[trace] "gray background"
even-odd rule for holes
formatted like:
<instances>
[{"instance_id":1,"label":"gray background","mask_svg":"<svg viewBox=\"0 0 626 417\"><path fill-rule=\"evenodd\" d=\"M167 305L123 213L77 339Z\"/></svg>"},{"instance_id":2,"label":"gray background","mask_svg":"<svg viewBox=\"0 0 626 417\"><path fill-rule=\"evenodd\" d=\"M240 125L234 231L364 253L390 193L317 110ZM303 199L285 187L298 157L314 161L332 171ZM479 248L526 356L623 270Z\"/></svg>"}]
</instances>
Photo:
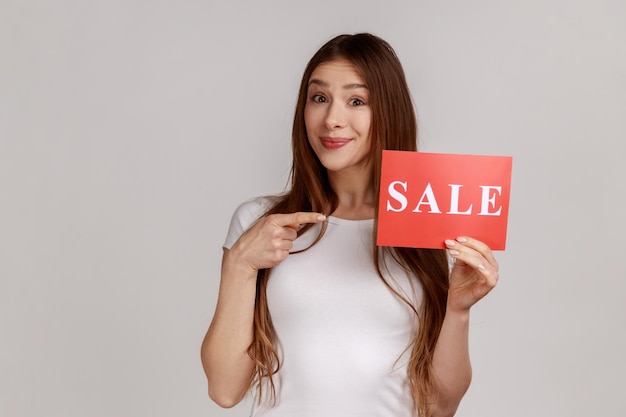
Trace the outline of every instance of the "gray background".
<instances>
[{"instance_id":1,"label":"gray background","mask_svg":"<svg viewBox=\"0 0 626 417\"><path fill-rule=\"evenodd\" d=\"M475 377L458 416L623 416L626 293L624 167L626 131L626 5L622 0L572 1L314 1L221 2L182 0L44 1L0 0L0 416L246 416L249 403L223 411L209 401L198 350L215 305L222 243L232 211L244 198L282 191L288 177L290 125L299 79L309 57L332 35L370 30L390 41L403 61L419 114L421 149L438 152L514 155L508 248L498 254L502 278L497 290L473 309L471 343Z\"/></svg>"}]
</instances>

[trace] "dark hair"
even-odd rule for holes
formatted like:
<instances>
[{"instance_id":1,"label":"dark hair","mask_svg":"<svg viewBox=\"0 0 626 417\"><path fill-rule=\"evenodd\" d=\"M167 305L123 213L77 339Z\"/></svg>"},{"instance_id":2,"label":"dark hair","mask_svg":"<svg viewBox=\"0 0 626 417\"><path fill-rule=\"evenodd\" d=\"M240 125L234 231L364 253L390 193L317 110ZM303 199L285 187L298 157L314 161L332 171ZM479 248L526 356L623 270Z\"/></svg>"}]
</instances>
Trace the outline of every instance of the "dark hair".
<instances>
[{"instance_id":1,"label":"dark hair","mask_svg":"<svg viewBox=\"0 0 626 417\"><path fill-rule=\"evenodd\" d=\"M403 69L395 52L387 42L372 34L362 33L353 35L341 35L332 39L320 48L307 65L301 81L292 132L292 144L293 160L290 178L290 187L265 214L313 211L330 214L338 207L337 197L329 182L327 172L316 156L308 141L304 117L309 79L314 70L322 63L338 60L346 60L354 65L367 85L369 92L369 103L372 113L371 134L372 182L376 196L379 196L382 149L417 151L417 125L415 112ZM412 341L408 375L417 415L427 417L431 415L431 406L436 396L432 371L433 353L443 321L447 297L449 269L446 252L442 250L385 247L380 250L374 244L373 257L381 279L392 291L412 308L418 318L419 326ZM270 270L261 270L258 275L254 325L254 340L248 351L256 364L255 374L251 384L265 380L269 383L271 394L275 400L273 377L280 367L280 359L274 344L276 338L266 300L266 286ZM419 281L423 291L422 304L416 306L392 287L383 276L382 272L387 252ZM263 384L259 382L259 400L263 394ZM376 240L376 227L374 227L374 243ZM318 241L326 229L322 228Z\"/></svg>"}]
</instances>

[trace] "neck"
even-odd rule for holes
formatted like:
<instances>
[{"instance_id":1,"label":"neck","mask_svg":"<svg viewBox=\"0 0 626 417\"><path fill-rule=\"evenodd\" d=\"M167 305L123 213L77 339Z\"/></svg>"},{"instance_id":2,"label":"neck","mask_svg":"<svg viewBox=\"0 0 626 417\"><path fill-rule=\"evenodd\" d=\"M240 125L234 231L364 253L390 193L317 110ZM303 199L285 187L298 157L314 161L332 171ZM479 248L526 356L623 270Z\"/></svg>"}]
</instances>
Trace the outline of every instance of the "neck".
<instances>
[{"instance_id":1,"label":"neck","mask_svg":"<svg viewBox=\"0 0 626 417\"><path fill-rule=\"evenodd\" d=\"M371 180L371 170L361 171L355 172L329 172L329 181L338 198L338 205L336 210L332 214L333 216L350 220L355 220L370 219L374 217L375 213L376 198L373 184Z\"/></svg>"}]
</instances>

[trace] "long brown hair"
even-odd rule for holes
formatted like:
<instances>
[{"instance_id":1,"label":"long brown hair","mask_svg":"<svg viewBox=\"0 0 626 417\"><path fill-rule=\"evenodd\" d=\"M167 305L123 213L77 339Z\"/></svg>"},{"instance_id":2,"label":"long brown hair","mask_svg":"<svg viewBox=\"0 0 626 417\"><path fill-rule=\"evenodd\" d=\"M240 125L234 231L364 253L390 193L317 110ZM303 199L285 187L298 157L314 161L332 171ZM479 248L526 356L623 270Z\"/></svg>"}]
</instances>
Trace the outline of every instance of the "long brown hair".
<instances>
[{"instance_id":1,"label":"long brown hair","mask_svg":"<svg viewBox=\"0 0 626 417\"><path fill-rule=\"evenodd\" d=\"M330 214L338 207L337 197L329 182L327 172L318 159L308 142L304 117L308 83L312 72L322 63L340 59L348 60L357 68L369 89L370 97L369 102L372 112L371 134L372 182L376 196L379 196L382 149L417 151L417 125L415 112L403 70L395 52L387 42L371 34L362 33L354 35L339 35L323 45L308 63L302 78L295 113L292 134L293 161L291 170L289 190L279 198L265 214L312 211ZM443 321L447 297L449 271L447 257L444 250L380 247L373 246L373 258L382 281L416 313L419 324L410 346L411 353L408 369L408 376L417 416L430 417L436 396L434 377L432 373L433 354ZM280 367L280 360L275 344L276 337L266 299L266 287L271 270L260 270L258 274L254 321L254 339L248 351L257 366L250 384L258 383L259 402L264 394L264 387L269 388L271 397L275 400L274 375ZM417 306L393 288L382 275L387 252L419 281L423 292L421 305ZM374 227L374 243L376 240L376 227ZM323 227L317 240L323 236ZM299 232L307 231L307 226Z\"/></svg>"}]
</instances>

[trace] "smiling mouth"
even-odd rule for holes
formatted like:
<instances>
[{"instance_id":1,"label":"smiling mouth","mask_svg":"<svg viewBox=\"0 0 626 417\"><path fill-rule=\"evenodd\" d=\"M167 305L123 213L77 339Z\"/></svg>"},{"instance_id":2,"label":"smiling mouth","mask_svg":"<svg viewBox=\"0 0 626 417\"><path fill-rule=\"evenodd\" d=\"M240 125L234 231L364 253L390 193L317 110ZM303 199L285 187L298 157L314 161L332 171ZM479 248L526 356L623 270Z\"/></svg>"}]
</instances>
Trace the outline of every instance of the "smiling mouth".
<instances>
[{"instance_id":1,"label":"smiling mouth","mask_svg":"<svg viewBox=\"0 0 626 417\"><path fill-rule=\"evenodd\" d=\"M351 139L341 138L321 138L321 142L323 146L327 149L338 149L344 146L351 141L349 140Z\"/></svg>"}]
</instances>

